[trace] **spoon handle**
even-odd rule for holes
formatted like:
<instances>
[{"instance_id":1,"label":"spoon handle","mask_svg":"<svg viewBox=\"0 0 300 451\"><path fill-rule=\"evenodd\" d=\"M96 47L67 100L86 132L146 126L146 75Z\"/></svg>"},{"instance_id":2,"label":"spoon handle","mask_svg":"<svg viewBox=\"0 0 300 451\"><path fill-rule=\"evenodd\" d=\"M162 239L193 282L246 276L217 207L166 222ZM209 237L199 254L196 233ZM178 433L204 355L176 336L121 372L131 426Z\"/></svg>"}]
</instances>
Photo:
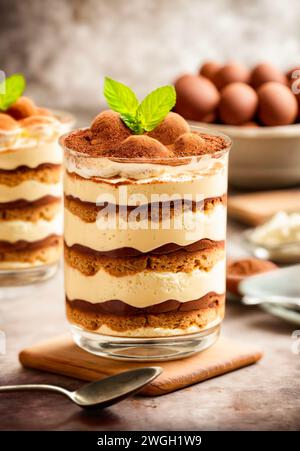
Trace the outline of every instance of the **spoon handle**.
<instances>
[{"instance_id":1,"label":"spoon handle","mask_svg":"<svg viewBox=\"0 0 300 451\"><path fill-rule=\"evenodd\" d=\"M61 387L51 385L43 384L27 384L23 385L16 385L4 386L0 386L0 393L6 392L23 391L33 391L31 390L38 391L49 391L59 393L65 396L70 397L70 392Z\"/></svg>"}]
</instances>

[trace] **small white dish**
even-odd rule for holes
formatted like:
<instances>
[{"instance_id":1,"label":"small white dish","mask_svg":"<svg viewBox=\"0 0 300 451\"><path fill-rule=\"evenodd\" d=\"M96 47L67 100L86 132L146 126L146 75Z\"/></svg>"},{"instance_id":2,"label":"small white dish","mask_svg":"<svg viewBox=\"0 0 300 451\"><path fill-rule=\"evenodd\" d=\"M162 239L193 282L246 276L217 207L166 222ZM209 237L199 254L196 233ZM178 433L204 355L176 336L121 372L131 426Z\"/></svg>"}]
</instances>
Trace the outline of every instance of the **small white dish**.
<instances>
[{"instance_id":1,"label":"small white dish","mask_svg":"<svg viewBox=\"0 0 300 451\"><path fill-rule=\"evenodd\" d=\"M191 125L213 129L217 130L229 136L233 141L233 145L230 152L229 165L229 183L238 188L257 189L291 187L300 183L300 124L294 124L286 126L267 127L253 126L234 126L219 124L211 124L189 121Z\"/></svg>"}]
</instances>

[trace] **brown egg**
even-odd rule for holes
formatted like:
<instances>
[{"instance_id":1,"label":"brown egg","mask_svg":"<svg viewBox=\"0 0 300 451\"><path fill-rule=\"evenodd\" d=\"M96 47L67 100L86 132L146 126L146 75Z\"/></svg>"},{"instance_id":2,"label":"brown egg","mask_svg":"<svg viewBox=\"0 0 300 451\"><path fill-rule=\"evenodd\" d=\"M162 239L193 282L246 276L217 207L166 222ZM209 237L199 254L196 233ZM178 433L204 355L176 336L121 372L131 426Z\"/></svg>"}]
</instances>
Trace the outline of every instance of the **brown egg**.
<instances>
[{"instance_id":1,"label":"brown egg","mask_svg":"<svg viewBox=\"0 0 300 451\"><path fill-rule=\"evenodd\" d=\"M297 102L298 109L297 113L296 122L299 123L300 121L300 93L298 94L294 94L295 97ZM300 89L300 84L298 85L299 87ZM299 80L300 82L300 77Z\"/></svg>"},{"instance_id":2,"label":"brown egg","mask_svg":"<svg viewBox=\"0 0 300 451\"><path fill-rule=\"evenodd\" d=\"M250 121L254 117L258 103L258 98L255 90L245 83L238 82L232 83L223 88L219 105L219 117L223 123L233 125L240 125Z\"/></svg>"},{"instance_id":3,"label":"brown egg","mask_svg":"<svg viewBox=\"0 0 300 451\"><path fill-rule=\"evenodd\" d=\"M202 76L201 76L187 74L180 77L175 83L175 87L177 96L175 111L187 119L201 121L204 116L214 111L219 101L220 95L213 83L208 79Z\"/></svg>"},{"instance_id":4,"label":"brown egg","mask_svg":"<svg viewBox=\"0 0 300 451\"><path fill-rule=\"evenodd\" d=\"M199 71L199 75L201 75L211 80L212 81L216 73L221 67L222 66L218 63L214 61L207 61L203 63Z\"/></svg>"},{"instance_id":5,"label":"brown egg","mask_svg":"<svg viewBox=\"0 0 300 451\"><path fill-rule=\"evenodd\" d=\"M259 124L253 121L251 121L241 124L241 127L250 128L255 128L259 127Z\"/></svg>"},{"instance_id":6,"label":"brown egg","mask_svg":"<svg viewBox=\"0 0 300 451\"><path fill-rule=\"evenodd\" d=\"M214 111L204 116L203 117L201 121L207 123L216 123L217 121L217 111Z\"/></svg>"},{"instance_id":7,"label":"brown egg","mask_svg":"<svg viewBox=\"0 0 300 451\"><path fill-rule=\"evenodd\" d=\"M235 63L234 62L225 65L218 70L214 76L213 81L216 86L220 90L227 85L234 82L238 82L247 83L249 80L250 72L248 68L241 64Z\"/></svg>"},{"instance_id":8,"label":"brown egg","mask_svg":"<svg viewBox=\"0 0 300 451\"><path fill-rule=\"evenodd\" d=\"M261 86L257 91L259 101L258 114L259 119L264 125L275 126L292 124L295 120L298 112L298 106L296 98L288 87L280 83L274 82L267 82Z\"/></svg>"},{"instance_id":9,"label":"brown egg","mask_svg":"<svg viewBox=\"0 0 300 451\"><path fill-rule=\"evenodd\" d=\"M287 84L287 79L285 75L281 71L271 64L267 63L261 63L255 66L251 74L250 80L250 84L256 89L263 84L267 82L272 81L284 84Z\"/></svg>"}]
</instances>

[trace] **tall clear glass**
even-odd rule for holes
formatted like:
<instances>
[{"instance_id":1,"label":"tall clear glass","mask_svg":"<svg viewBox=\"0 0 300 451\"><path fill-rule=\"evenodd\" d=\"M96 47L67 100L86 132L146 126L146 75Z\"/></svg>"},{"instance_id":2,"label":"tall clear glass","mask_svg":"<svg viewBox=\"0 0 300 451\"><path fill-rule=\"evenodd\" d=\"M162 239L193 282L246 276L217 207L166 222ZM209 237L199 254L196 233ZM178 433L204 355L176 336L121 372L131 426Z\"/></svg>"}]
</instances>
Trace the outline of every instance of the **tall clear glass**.
<instances>
[{"instance_id":1,"label":"tall clear glass","mask_svg":"<svg viewBox=\"0 0 300 451\"><path fill-rule=\"evenodd\" d=\"M228 137L221 135L225 141L226 148L213 154L162 160L149 160L95 157L65 146L65 135L61 140L65 156L64 184L65 202L65 289L67 314L75 342L83 348L93 353L112 358L141 361L167 360L185 357L211 346L217 339L224 314L225 300L225 277L226 205L228 154L231 143ZM197 130L212 135L211 130Z\"/></svg>"},{"instance_id":2,"label":"tall clear glass","mask_svg":"<svg viewBox=\"0 0 300 451\"><path fill-rule=\"evenodd\" d=\"M62 210L62 164L63 156L58 141L60 135L70 130L74 123L74 118L66 113L56 111L55 116L32 116L22 123L19 128L10 131L0 130L0 286L13 286L27 284L46 279L54 274L57 268L62 252L63 245L62 240L63 221Z\"/></svg>"}]
</instances>

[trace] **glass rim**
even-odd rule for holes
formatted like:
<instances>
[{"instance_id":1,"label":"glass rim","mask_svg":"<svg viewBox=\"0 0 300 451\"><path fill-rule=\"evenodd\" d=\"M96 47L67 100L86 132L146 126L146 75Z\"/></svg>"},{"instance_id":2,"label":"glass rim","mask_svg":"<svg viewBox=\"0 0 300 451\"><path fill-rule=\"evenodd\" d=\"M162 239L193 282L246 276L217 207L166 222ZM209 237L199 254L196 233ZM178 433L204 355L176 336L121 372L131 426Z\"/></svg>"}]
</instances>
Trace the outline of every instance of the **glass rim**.
<instances>
[{"instance_id":1,"label":"glass rim","mask_svg":"<svg viewBox=\"0 0 300 451\"><path fill-rule=\"evenodd\" d=\"M71 133L88 130L88 127L78 128L63 134L59 138L59 143L63 149L71 153L75 157L82 158L109 159L109 160L121 163L147 164L168 165L168 162L185 162L198 161L202 159L213 158L220 158L227 154L231 148L232 144L232 139L228 136L216 129L212 129L191 125L190 127L192 131L197 131L212 136L219 136L224 139L226 146L225 148L214 152L196 155L177 156L158 158L131 158L127 157L94 155L76 150L65 144L65 140Z\"/></svg>"}]
</instances>

